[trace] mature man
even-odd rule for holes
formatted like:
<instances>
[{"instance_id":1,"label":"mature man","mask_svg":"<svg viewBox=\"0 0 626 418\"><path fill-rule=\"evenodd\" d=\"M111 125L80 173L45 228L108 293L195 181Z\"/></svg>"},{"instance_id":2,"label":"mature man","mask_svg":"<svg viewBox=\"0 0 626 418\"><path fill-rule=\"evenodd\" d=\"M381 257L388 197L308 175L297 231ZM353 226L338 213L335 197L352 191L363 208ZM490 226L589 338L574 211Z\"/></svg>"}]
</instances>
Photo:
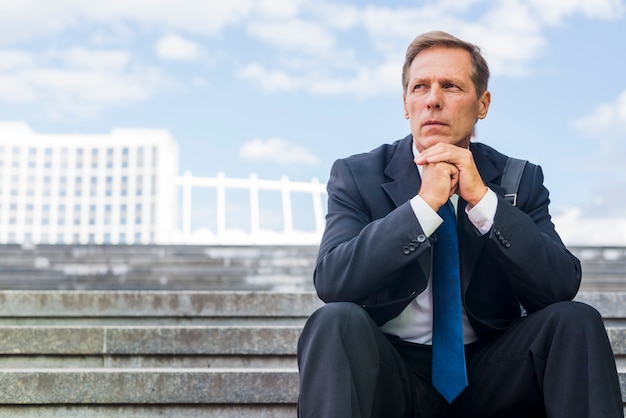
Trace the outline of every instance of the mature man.
<instances>
[{"instance_id":1,"label":"mature man","mask_svg":"<svg viewBox=\"0 0 626 418\"><path fill-rule=\"evenodd\" d=\"M409 119L411 134L402 140L335 162L330 175L327 225L321 242L314 278L315 288L325 304L309 318L299 341L300 395L298 410L300 417L508 417L623 417L621 396L614 360L601 317L592 307L571 301L578 290L581 277L580 262L565 248L550 219L548 194L539 165L526 163L514 202L504 199L501 184L508 158L486 145L470 142L476 121L486 117L492 97L487 88L489 69L478 47L443 32L432 32L418 36L408 48L402 76L405 118Z\"/></svg>"}]
</instances>

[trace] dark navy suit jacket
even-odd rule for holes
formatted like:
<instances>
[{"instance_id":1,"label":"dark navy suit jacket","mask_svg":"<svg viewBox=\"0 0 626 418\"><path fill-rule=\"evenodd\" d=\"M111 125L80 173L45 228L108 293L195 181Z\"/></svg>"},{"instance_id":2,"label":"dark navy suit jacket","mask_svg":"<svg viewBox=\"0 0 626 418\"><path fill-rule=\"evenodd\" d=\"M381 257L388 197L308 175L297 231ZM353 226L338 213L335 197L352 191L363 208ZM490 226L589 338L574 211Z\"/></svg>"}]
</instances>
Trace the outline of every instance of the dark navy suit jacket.
<instances>
[{"instance_id":1,"label":"dark navy suit jacket","mask_svg":"<svg viewBox=\"0 0 626 418\"><path fill-rule=\"evenodd\" d=\"M430 271L430 253L435 236L427 239L408 201L419 192L421 181L412 153L412 135L391 144L386 144L370 152L338 160L333 165L328 185L328 211L326 227L320 246L313 282L319 295L324 302L348 301L362 305L380 326L397 315L426 287ZM470 149L483 181L498 195L498 205L492 229L486 235L480 235L468 219L465 210L466 202L459 198L459 244L463 303L473 327L480 338L505 329L520 316L520 304L530 313L554 302L572 299L578 290L581 278L580 262L565 247L555 229L548 210L549 194L543 183L543 174L540 167L529 163L524 170L518 193L517 207L502 199L504 192L499 184L508 157L483 144L471 142Z\"/></svg>"}]
</instances>

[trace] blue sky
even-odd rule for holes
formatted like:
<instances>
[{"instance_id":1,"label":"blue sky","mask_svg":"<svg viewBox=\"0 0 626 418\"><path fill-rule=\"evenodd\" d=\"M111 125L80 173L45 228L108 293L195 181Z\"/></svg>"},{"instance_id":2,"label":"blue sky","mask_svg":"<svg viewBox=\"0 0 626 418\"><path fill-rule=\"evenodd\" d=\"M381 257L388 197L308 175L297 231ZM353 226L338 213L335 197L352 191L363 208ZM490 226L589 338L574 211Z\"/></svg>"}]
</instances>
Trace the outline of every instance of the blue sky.
<instances>
[{"instance_id":1,"label":"blue sky","mask_svg":"<svg viewBox=\"0 0 626 418\"><path fill-rule=\"evenodd\" d=\"M25 121L38 133L105 133L116 127L167 129L180 145L180 168L201 176L212 176L222 170L230 177L245 177L254 172L262 178L276 179L285 174L294 180L327 179L332 161L406 136L409 126L403 117L400 76L403 53L410 40L423 31L442 29L481 46L490 65L492 102L488 117L477 125L478 140L514 156L542 165L551 194L554 219L566 243L626 244L626 172L623 168L626 155L626 3L622 0L489 0L390 1L380 2L297 0L151 0L91 2L78 0L16 1L0 0L0 121Z\"/></svg>"}]
</instances>

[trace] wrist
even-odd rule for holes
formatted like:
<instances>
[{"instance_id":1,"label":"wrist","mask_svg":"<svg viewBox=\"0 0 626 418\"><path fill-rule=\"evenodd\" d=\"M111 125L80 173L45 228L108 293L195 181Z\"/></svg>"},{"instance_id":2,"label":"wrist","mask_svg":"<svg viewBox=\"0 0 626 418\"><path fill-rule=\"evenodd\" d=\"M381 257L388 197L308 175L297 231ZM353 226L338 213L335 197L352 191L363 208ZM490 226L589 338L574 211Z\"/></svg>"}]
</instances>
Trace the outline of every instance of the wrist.
<instances>
[{"instance_id":1,"label":"wrist","mask_svg":"<svg viewBox=\"0 0 626 418\"><path fill-rule=\"evenodd\" d=\"M487 193L489 189L485 186L482 187L484 188L480 191L482 192L477 193L469 199L467 199L467 206L470 210L474 207L480 203Z\"/></svg>"}]
</instances>

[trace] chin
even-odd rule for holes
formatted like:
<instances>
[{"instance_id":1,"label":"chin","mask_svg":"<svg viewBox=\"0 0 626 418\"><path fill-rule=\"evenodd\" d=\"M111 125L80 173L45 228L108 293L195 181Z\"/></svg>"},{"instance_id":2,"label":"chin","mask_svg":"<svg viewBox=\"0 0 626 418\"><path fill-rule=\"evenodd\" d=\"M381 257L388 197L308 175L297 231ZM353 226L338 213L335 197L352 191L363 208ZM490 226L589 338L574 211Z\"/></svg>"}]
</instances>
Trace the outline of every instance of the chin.
<instances>
[{"instance_id":1,"label":"chin","mask_svg":"<svg viewBox=\"0 0 626 418\"><path fill-rule=\"evenodd\" d=\"M446 143L455 144L450 138L446 137L430 137L428 138L421 138L417 141L414 140L417 149L421 152L422 150L427 149L437 144L442 143Z\"/></svg>"}]
</instances>

